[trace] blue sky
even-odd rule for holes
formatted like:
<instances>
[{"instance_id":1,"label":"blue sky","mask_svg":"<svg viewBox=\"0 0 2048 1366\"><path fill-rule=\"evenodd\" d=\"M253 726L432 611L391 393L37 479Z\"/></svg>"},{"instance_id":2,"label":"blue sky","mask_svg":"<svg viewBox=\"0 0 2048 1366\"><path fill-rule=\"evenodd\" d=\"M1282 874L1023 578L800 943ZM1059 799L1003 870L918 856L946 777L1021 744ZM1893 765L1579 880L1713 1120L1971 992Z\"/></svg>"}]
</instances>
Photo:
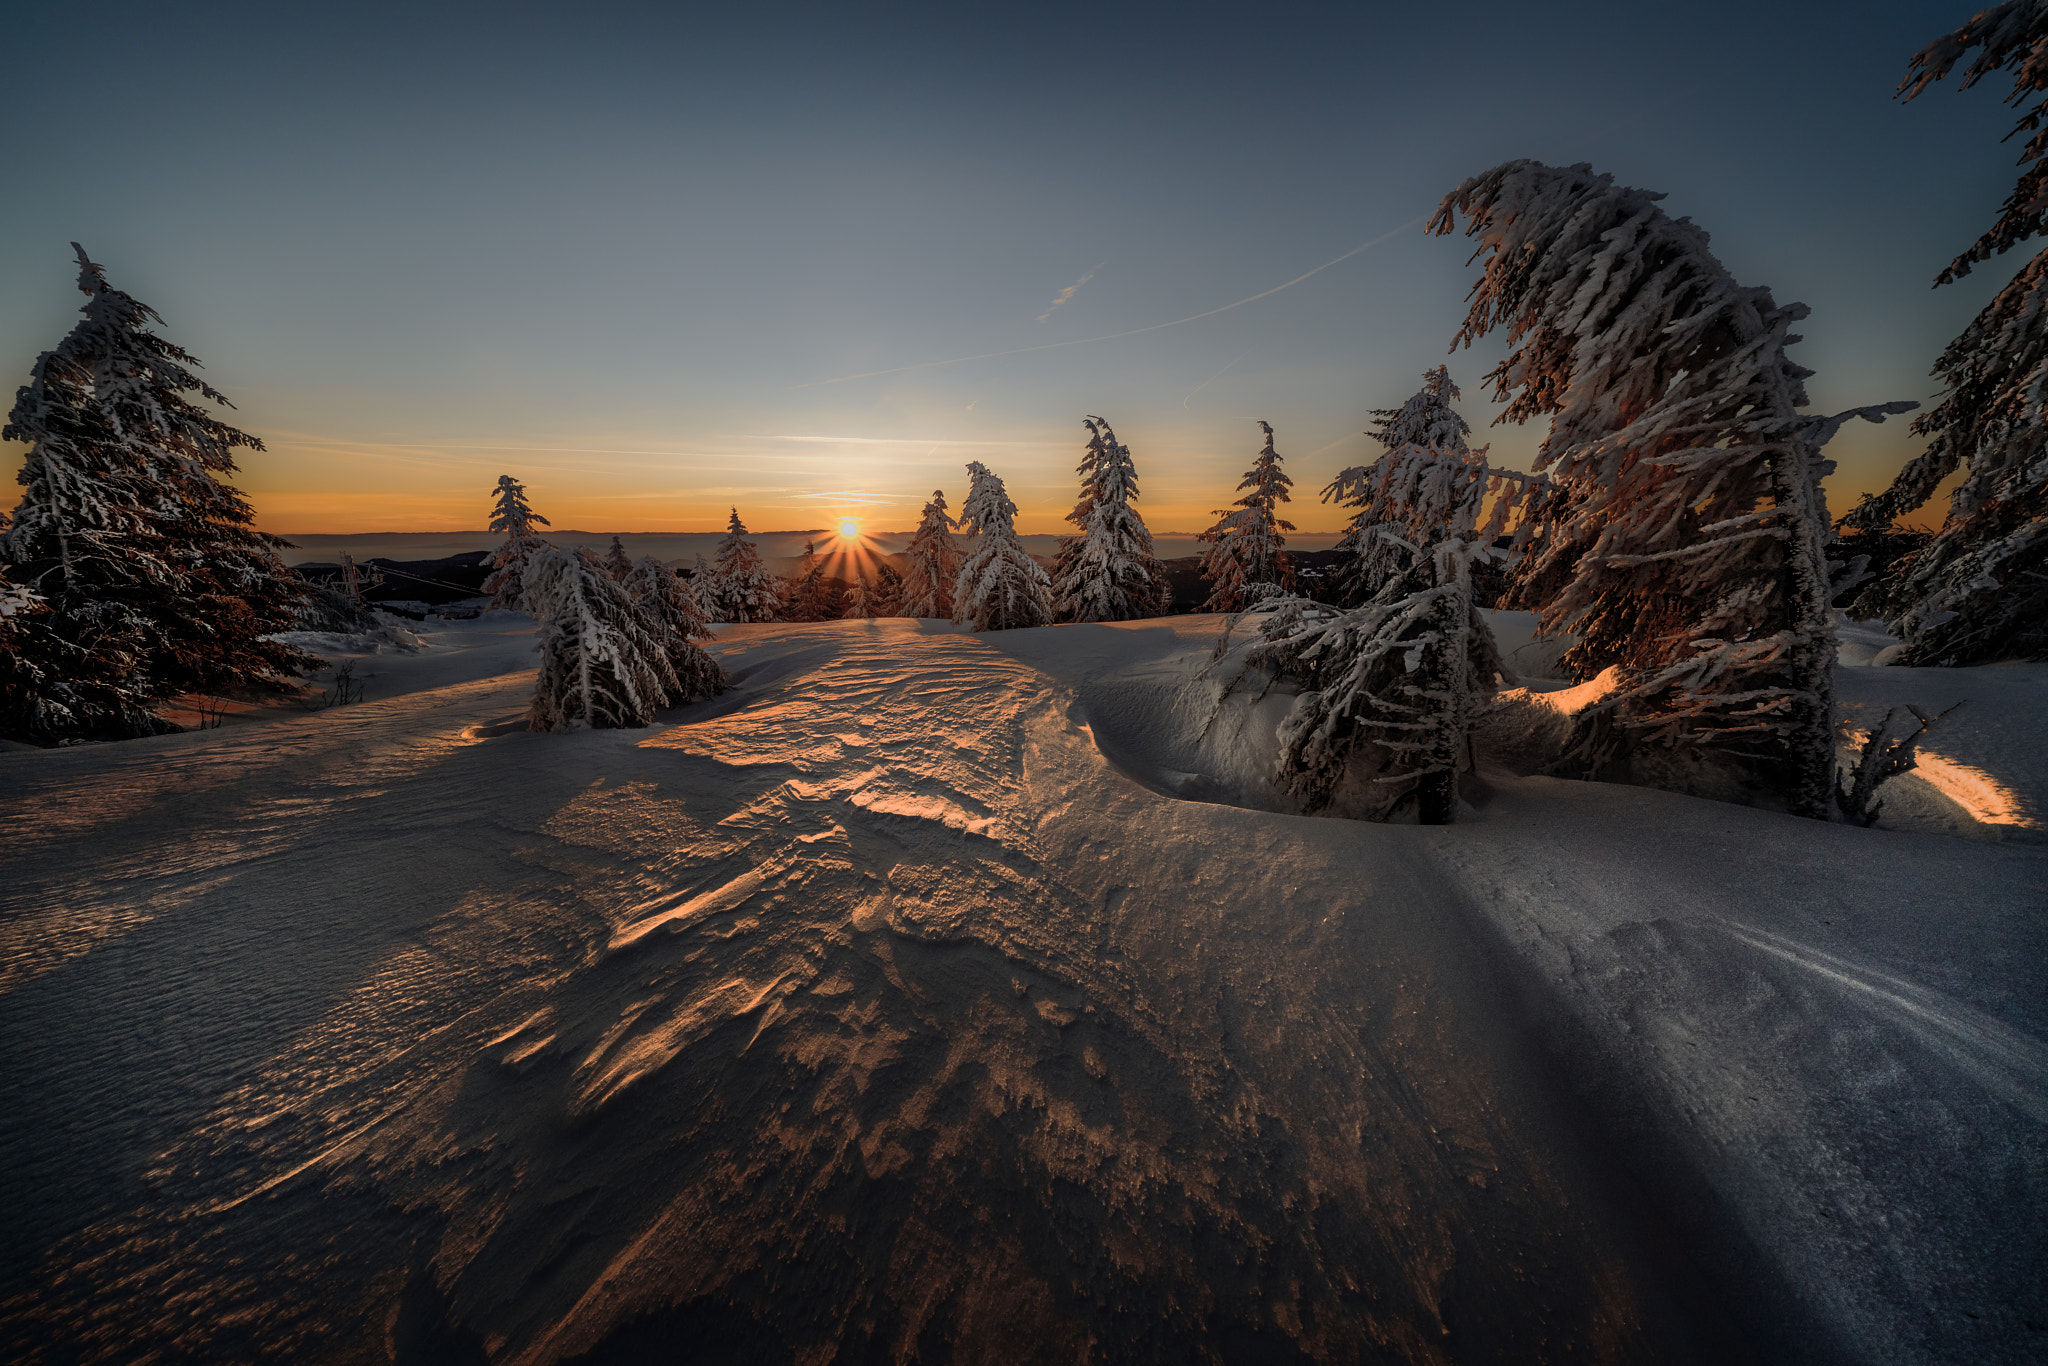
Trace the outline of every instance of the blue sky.
<instances>
[{"instance_id":1,"label":"blue sky","mask_svg":"<svg viewBox=\"0 0 2048 1366\"><path fill-rule=\"evenodd\" d=\"M1057 529L1089 412L1109 416L1137 458L1153 527L1194 530L1228 500L1269 419L1295 478L1303 528L1337 525L1314 491L1364 452L1369 409L1398 405L1428 366L1449 361L1475 429L1495 413L1479 381L1498 349L1446 354L1474 274L1463 239L1424 238L1418 223L1459 180L1512 157L1595 164L1702 224L1735 277L1812 306L1799 357L1819 409L1932 396L1931 361L2028 252L1934 292L1931 277L1988 223L2015 175L2002 87L1892 99L1912 50L1968 17L1973 6L1807 4L1472 6L749 7L743 16L670 6L172 7L111 4L15 16L0 134L12 192L0 228L0 366L18 377L73 321L69 240L83 241L115 283L157 307L270 450L246 459L241 482L268 530L445 530L481 525L497 473L518 473L556 524L608 530L710 530L735 503L752 526L907 525L935 485L958 499L968 458L1005 473L1029 531ZM1837 439L1836 511L1886 479L1920 444L1896 422ZM1506 463L1526 463L1540 430L1484 430ZM1267 297L1216 313L1371 242L1378 244Z\"/></svg>"}]
</instances>

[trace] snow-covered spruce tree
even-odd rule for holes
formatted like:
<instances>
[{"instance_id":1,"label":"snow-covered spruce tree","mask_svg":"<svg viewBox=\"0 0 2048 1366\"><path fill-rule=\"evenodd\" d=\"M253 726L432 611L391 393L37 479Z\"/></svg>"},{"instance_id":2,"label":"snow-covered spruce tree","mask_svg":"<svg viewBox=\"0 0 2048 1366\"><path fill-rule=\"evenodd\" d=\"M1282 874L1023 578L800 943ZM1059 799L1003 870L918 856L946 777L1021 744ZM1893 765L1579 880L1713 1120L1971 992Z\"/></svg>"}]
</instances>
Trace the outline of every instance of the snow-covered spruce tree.
<instances>
[{"instance_id":1,"label":"snow-covered spruce tree","mask_svg":"<svg viewBox=\"0 0 2048 1366\"><path fill-rule=\"evenodd\" d=\"M1007 494L1001 478L976 461L966 465L971 481L960 524L972 527L973 541L953 587L954 620L978 631L1040 626L1053 621L1051 583L1043 568L1025 551L1013 527L1017 508Z\"/></svg>"},{"instance_id":2,"label":"snow-covered spruce tree","mask_svg":"<svg viewBox=\"0 0 2048 1366\"><path fill-rule=\"evenodd\" d=\"M493 554L493 572L484 582L483 591L491 595L490 607L494 609L521 610L523 603L522 573L526 559L550 545L534 528L551 525L546 518L533 511L527 501L525 486L510 475L501 475L498 480L490 529L503 535L504 539Z\"/></svg>"},{"instance_id":3,"label":"snow-covered spruce tree","mask_svg":"<svg viewBox=\"0 0 2048 1366\"><path fill-rule=\"evenodd\" d=\"M1386 578L1406 565L1375 532L1386 521L1374 490L1393 472L1387 458L1406 451L1436 452L1451 483L1461 482L1467 463L1469 426L1451 406L1461 393L1441 365L1425 372L1423 386L1398 409L1372 409L1373 424L1366 434L1382 446L1382 455L1374 464L1344 468L1322 492L1322 500L1357 509L1335 549L1345 554L1330 576L1339 602L1352 605L1372 598ZM1401 533L1413 542L1416 535Z\"/></svg>"},{"instance_id":4,"label":"snow-covered spruce tree","mask_svg":"<svg viewBox=\"0 0 2048 1366\"><path fill-rule=\"evenodd\" d=\"M695 642L714 638L706 618L693 593L674 571L648 555L634 561L621 581L628 595L656 629L656 636L662 641L677 684L667 699L674 706L711 698L725 689L723 669Z\"/></svg>"},{"instance_id":5,"label":"snow-covered spruce tree","mask_svg":"<svg viewBox=\"0 0 2048 1366\"><path fill-rule=\"evenodd\" d=\"M783 619L793 622L817 622L836 618L839 613L831 588L823 578L822 563L813 543L807 542L795 574L790 582L783 610Z\"/></svg>"},{"instance_id":6,"label":"snow-covered spruce tree","mask_svg":"<svg viewBox=\"0 0 2048 1366\"><path fill-rule=\"evenodd\" d=\"M605 569L615 578L623 582L632 571L634 562L623 546L621 538L615 535L603 561Z\"/></svg>"},{"instance_id":7,"label":"snow-covered spruce tree","mask_svg":"<svg viewBox=\"0 0 2048 1366\"><path fill-rule=\"evenodd\" d=\"M1092 415L1083 421L1091 436L1078 471L1082 480L1082 498L1068 518L1080 528L1080 535L1064 538L1057 557L1053 582L1054 607L1061 620L1077 622L1121 621L1163 614L1170 599L1170 586L1154 555L1152 537L1132 503L1139 491L1130 450L1119 442L1106 420Z\"/></svg>"},{"instance_id":8,"label":"snow-covered spruce tree","mask_svg":"<svg viewBox=\"0 0 2048 1366\"><path fill-rule=\"evenodd\" d=\"M2017 274L1946 349L1933 369L1947 389L1941 402L1914 422L1913 431L1931 438L1925 451L1904 468L1885 493L1866 499L1844 521L1875 533L1925 505L1941 482L1963 468L1938 533L1889 580L1873 584L1854 603L1856 613L1887 618L1904 645L1897 663L1915 665L1963 665L2014 657L2048 659L2048 385L2048 248ZM2008 102L2025 106L2013 132L2031 133L2018 158L2024 170L1993 227L1940 274L1936 285L1951 283L1981 263L2044 231L2048 208L2048 3L2011 0L1990 8L1916 54L1899 95L1909 101L1951 71L1972 49L1982 49L1963 69L1959 89L2009 68L2014 78Z\"/></svg>"},{"instance_id":9,"label":"snow-covered spruce tree","mask_svg":"<svg viewBox=\"0 0 2048 1366\"><path fill-rule=\"evenodd\" d=\"M902 608L904 580L891 563L882 560L878 565L876 581L871 593L870 601L875 617L892 617L904 615Z\"/></svg>"},{"instance_id":10,"label":"snow-covered spruce tree","mask_svg":"<svg viewBox=\"0 0 2048 1366\"><path fill-rule=\"evenodd\" d=\"M1199 537L1209 544L1201 571L1212 587L1203 612L1235 612L1248 604L1247 588L1262 584L1261 597L1269 591L1292 593L1295 587L1291 558L1285 552L1283 531L1295 530L1293 524L1277 517L1277 504L1290 500L1291 479L1282 471L1271 425L1260 420L1266 443L1237 488L1246 493L1231 509L1217 512L1218 522Z\"/></svg>"},{"instance_id":11,"label":"snow-covered spruce tree","mask_svg":"<svg viewBox=\"0 0 2048 1366\"><path fill-rule=\"evenodd\" d=\"M1445 198L1430 227L1449 234L1461 212L1487 263L1458 342L1506 326L1513 351L1490 376L1508 406L1502 420L1552 417L1536 463L1557 481L1544 536L1518 566L1517 582L1547 631L1578 635L1564 661L1581 680L1618 666L1620 689L1582 714L1577 751L1590 773L1642 743L1684 744L1778 790L1792 812L1823 819L1831 812L1834 772L1830 582L1820 448L1851 415L1876 419L1915 405L1891 404L1825 419L1803 415L1805 371L1784 355L1804 305L1778 306L1766 289L1738 286L1709 251L1706 232L1655 207L1659 194L1621 187L1584 164L1562 169L1527 160L1506 163L1463 184Z\"/></svg>"},{"instance_id":12,"label":"snow-covered spruce tree","mask_svg":"<svg viewBox=\"0 0 2048 1366\"><path fill-rule=\"evenodd\" d=\"M1280 729L1276 780L1312 811L1328 805L1362 756L1378 796L1367 796L1367 814L1383 818L1412 796L1422 824L1452 823L1468 734L1497 687L1503 669L1490 630L1473 606L1470 569L1483 544L1464 534L1422 548L1403 542L1410 559L1406 569L1387 577L1369 602L1333 617L1299 597L1267 601L1273 611L1246 656L1247 667L1264 667L1297 680L1303 689Z\"/></svg>"},{"instance_id":13,"label":"snow-covered spruce tree","mask_svg":"<svg viewBox=\"0 0 2048 1366\"><path fill-rule=\"evenodd\" d=\"M210 415L185 395L233 406L194 374L197 359L149 330L162 317L106 280L104 271L75 243L84 318L55 348L39 356L0 434L31 447L18 476L25 495L0 543L0 557L16 584L37 594L48 608L23 624L20 656L42 679L35 693L0 720L0 731L37 742L84 738L118 739L179 729L153 714L154 703L180 693L282 688L287 676L319 667L312 655L265 637L292 628L306 589L274 553L287 543L254 530L250 506L221 477L235 472L235 448L262 450L261 442Z\"/></svg>"},{"instance_id":14,"label":"snow-covered spruce tree","mask_svg":"<svg viewBox=\"0 0 2048 1366\"><path fill-rule=\"evenodd\" d=\"M732 623L771 622L777 619L780 596L775 578L762 564L755 544L747 538L747 530L734 507L730 518L728 532L716 549L709 592L714 605L713 619Z\"/></svg>"},{"instance_id":15,"label":"snow-covered spruce tree","mask_svg":"<svg viewBox=\"0 0 2048 1366\"><path fill-rule=\"evenodd\" d=\"M703 555L698 552L688 579L688 588L700 614L707 623L718 620L718 606L715 592L716 574Z\"/></svg>"},{"instance_id":16,"label":"snow-covered spruce tree","mask_svg":"<svg viewBox=\"0 0 2048 1366\"><path fill-rule=\"evenodd\" d=\"M947 502L942 490L936 490L922 512L920 522L907 549L899 614L912 618L949 619L953 617L953 587L961 566L961 553L949 529L956 524L947 515Z\"/></svg>"},{"instance_id":17,"label":"snow-covered spruce tree","mask_svg":"<svg viewBox=\"0 0 2048 1366\"><path fill-rule=\"evenodd\" d=\"M869 585L864 571L857 571L856 582L846 595L845 606L841 616L845 619L873 619L880 614L874 609L874 593Z\"/></svg>"},{"instance_id":18,"label":"snow-covered spruce tree","mask_svg":"<svg viewBox=\"0 0 2048 1366\"><path fill-rule=\"evenodd\" d=\"M682 689L656 626L589 550L568 551L550 546L527 557L523 572L526 604L540 622L540 669L528 717L532 730L561 732L579 728L619 728L645 726L659 707Z\"/></svg>"}]
</instances>

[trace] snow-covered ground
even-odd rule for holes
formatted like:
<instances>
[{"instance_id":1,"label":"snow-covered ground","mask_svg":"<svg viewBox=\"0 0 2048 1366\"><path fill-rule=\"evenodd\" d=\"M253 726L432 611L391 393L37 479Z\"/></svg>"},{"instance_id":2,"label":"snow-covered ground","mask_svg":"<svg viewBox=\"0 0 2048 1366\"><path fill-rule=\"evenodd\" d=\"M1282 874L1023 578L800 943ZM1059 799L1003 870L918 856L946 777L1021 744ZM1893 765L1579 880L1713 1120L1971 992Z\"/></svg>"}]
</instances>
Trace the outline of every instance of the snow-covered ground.
<instances>
[{"instance_id":1,"label":"snow-covered ground","mask_svg":"<svg viewBox=\"0 0 2048 1366\"><path fill-rule=\"evenodd\" d=\"M1262 783L1281 695L1215 704L1214 617L972 635L909 620L726 628L717 649L738 687L643 731L539 735L516 728L531 681L527 625L502 614L429 632L425 650L365 657L366 702L149 741L0 755L0 1173L0 1354L11 1360L569 1361L1089 1360L1098 1361L2024 1361L2048 1353L2048 1009L2047 666L1882 670L1846 649L1838 686L1858 719L1968 698L1925 742L1937 763L1867 831L1637 788L1517 776L1497 759L1455 827L1386 826L1294 815ZM1526 707L1569 706L1533 651Z\"/></svg>"}]
</instances>

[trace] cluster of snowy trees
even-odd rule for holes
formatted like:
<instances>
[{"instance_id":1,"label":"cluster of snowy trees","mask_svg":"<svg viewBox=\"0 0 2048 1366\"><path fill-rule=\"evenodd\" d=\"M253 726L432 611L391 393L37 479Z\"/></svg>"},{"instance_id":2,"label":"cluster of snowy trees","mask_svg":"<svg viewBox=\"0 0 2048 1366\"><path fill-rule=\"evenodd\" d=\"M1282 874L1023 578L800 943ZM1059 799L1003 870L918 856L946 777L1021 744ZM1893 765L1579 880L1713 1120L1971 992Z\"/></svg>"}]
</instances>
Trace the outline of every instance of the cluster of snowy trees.
<instances>
[{"instance_id":1,"label":"cluster of snowy trees","mask_svg":"<svg viewBox=\"0 0 2048 1366\"><path fill-rule=\"evenodd\" d=\"M153 309L108 284L105 272L75 243L84 318L56 347L39 355L0 435L30 447L18 477L25 492L0 537L0 735L40 744L137 737L179 730L156 710L177 695L286 689L292 675L320 667L321 661L270 636L296 627L308 588L275 554L286 543L252 529L252 510L230 484L237 449L262 450L260 441L218 419L189 395L223 408L232 404L195 374L199 361L150 329L163 321Z\"/></svg>"},{"instance_id":2,"label":"cluster of snowy trees","mask_svg":"<svg viewBox=\"0 0 2048 1366\"><path fill-rule=\"evenodd\" d=\"M712 638L704 602L676 572L647 555L633 560L617 536L602 558L586 548L564 549L547 542L534 528L550 524L530 507L524 486L507 474L498 480L492 528L505 534L486 585L494 605L528 610L538 621L541 662L528 718L532 730L644 727L659 708L704 700L724 690L725 674L698 642Z\"/></svg>"}]
</instances>

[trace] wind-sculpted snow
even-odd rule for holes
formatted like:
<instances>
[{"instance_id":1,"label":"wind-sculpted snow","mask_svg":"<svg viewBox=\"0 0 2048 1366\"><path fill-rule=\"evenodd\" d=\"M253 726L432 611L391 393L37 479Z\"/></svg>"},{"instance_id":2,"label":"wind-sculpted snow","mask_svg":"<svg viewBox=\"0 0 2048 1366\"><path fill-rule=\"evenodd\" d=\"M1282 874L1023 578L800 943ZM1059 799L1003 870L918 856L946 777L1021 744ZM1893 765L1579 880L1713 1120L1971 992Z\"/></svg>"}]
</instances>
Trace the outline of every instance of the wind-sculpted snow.
<instances>
[{"instance_id":1,"label":"wind-sculpted snow","mask_svg":"<svg viewBox=\"0 0 2048 1366\"><path fill-rule=\"evenodd\" d=\"M337 1361L792 1360L1381 1360L1668 1359L1714 1339L1672 1299L1668 1271L1559 1111L1427 870L1375 829L1171 801L1121 779L1068 717L1073 695L981 638L900 621L731 629L717 648L738 690L643 732L497 733L529 678L456 687L242 731L64 757L34 774L34 809L104 793L106 814L13 859L6 924L27 925L64 894L116 904L136 873L154 909L74 935L22 932L23 971L0 1002L7 1070L0 1149L12 1186L5 1330L12 1358ZM235 775L157 804L135 793L219 765Z\"/></svg>"},{"instance_id":2,"label":"wind-sculpted snow","mask_svg":"<svg viewBox=\"0 0 2048 1366\"><path fill-rule=\"evenodd\" d=\"M1836 858L1865 858L1844 910L1952 850L1980 893L2034 886L2035 851L1936 840L1872 858L1890 832L1831 830L1782 894L1720 895L1700 867L1790 820L1671 797L1618 838L1585 839L1628 808L1587 784L1512 786L1474 823L1431 832L1253 810L1255 730L1221 731L1242 770L1202 774L1208 620L973 634L906 620L728 628L713 647L736 689L643 729L548 735L511 730L533 675L463 682L257 727L0 760L12 845L0 921L9 948L0 1011L0 1168L8 1172L0 1343L9 1359L276 1361L1633 1361L1850 1358L1932 1302L1973 1349L2005 1341L1952 1318L1989 1307L1956 1288L1995 1251L2020 1276L2012 1234L2041 1183L2022 1120L2040 1100L2039 1030L2014 967L1981 980L1963 966L2015 946L2008 921L1987 911L1950 953L1909 954L1898 914L1876 950L1785 916L1824 892ZM1967 1164L1914 1186L1906 1143L1936 1134ZM1678 1208L1630 1175L1661 1159L1703 1204ZM1934 1199L1959 1201L1969 1228L1933 1225ZM1755 1265L1738 1275L1715 1257L1745 1238ZM1866 1116L1861 1096L1942 1113ZM1887 1253L1881 1217L1926 1243ZM1901 1357L1944 1356L1918 1328ZM1683 859L1655 843L1699 832Z\"/></svg>"}]
</instances>

